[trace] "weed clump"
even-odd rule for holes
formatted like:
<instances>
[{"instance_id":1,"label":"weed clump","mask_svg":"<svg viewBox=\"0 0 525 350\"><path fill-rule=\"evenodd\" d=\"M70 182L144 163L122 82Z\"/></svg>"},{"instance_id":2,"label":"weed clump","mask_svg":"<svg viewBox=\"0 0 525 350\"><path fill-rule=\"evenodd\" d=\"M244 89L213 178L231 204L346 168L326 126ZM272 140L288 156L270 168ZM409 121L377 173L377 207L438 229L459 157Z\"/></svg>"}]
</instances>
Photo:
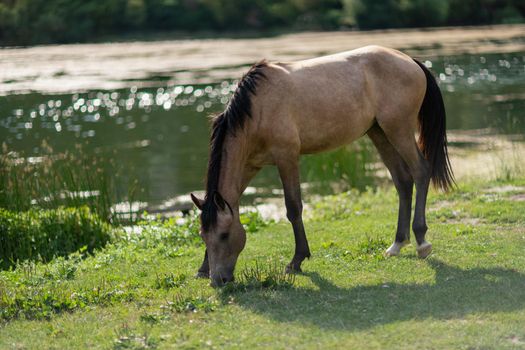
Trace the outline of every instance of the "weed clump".
<instances>
[{"instance_id":1,"label":"weed clump","mask_svg":"<svg viewBox=\"0 0 525 350\"><path fill-rule=\"evenodd\" d=\"M103 246L110 240L110 226L103 222L98 216L94 214L86 207L81 208L61 208L53 210L33 210L17 213L0 208L0 268L8 268L19 261L28 260L36 260L49 261L57 256L65 256L84 247L90 253L96 248Z\"/></svg>"},{"instance_id":2,"label":"weed clump","mask_svg":"<svg viewBox=\"0 0 525 350\"><path fill-rule=\"evenodd\" d=\"M187 277L185 274L181 273L176 275L172 273L167 273L169 274L160 274L162 275L157 274L156 277L155 283L154 285L156 289L169 289L182 286L186 281Z\"/></svg>"},{"instance_id":3,"label":"weed clump","mask_svg":"<svg viewBox=\"0 0 525 350\"><path fill-rule=\"evenodd\" d=\"M360 259L365 258L369 258L382 260L384 257L384 252L388 246L388 242L381 238L378 239L369 237L364 241L360 242L357 247L357 252L356 250L355 258Z\"/></svg>"},{"instance_id":4,"label":"weed clump","mask_svg":"<svg viewBox=\"0 0 525 350\"><path fill-rule=\"evenodd\" d=\"M256 261L254 266L248 267L240 271L238 279L236 282L226 284L222 291L224 293L239 292L251 290L274 290L291 288L295 282L295 274L286 273L284 265L277 263L270 263L262 264Z\"/></svg>"},{"instance_id":5,"label":"weed clump","mask_svg":"<svg viewBox=\"0 0 525 350\"><path fill-rule=\"evenodd\" d=\"M157 218L153 220L141 220L135 226L136 232L124 232L118 237L118 241L122 243L131 245L141 249L157 249L163 256L174 257L181 255L179 248L188 245L195 245L202 244L202 239L199 234L200 224L198 213L193 210L187 217L181 218L171 218L164 220Z\"/></svg>"},{"instance_id":6,"label":"weed clump","mask_svg":"<svg viewBox=\"0 0 525 350\"><path fill-rule=\"evenodd\" d=\"M241 223L244 227L248 233L254 233L263 228L269 225L273 221L265 220L258 210L250 210L240 214L240 219Z\"/></svg>"},{"instance_id":7,"label":"weed clump","mask_svg":"<svg viewBox=\"0 0 525 350\"><path fill-rule=\"evenodd\" d=\"M9 320L17 318L34 319L49 319L54 314L65 312L69 312L85 308L90 305L110 305L116 302L127 301L133 300L134 294L132 290L122 288L104 280L93 287L87 287L78 289L74 289L63 281L59 280L49 281L35 284L35 281L23 280L19 281L17 287L9 290L3 287L3 283L0 279L0 320ZM31 286L26 283L34 283Z\"/></svg>"},{"instance_id":8,"label":"weed clump","mask_svg":"<svg viewBox=\"0 0 525 350\"><path fill-rule=\"evenodd\" d=\"M119 328L115 330L116 336L114 343L113 349L117 350L128 349L156 349L158 345L157 339L152 337L147 333L137 334L129 325L125 324Z\"/></svg>"},{"instance_id":9,"label":"weed clump","mask_svg":"<svg viewBox=\"0 0 525 350\"><path fill-rule=\"evenodd\" d=\"M202 311L207 312L211 312L215 310L217 303L214 299L201 296L196 297L192 296L185 296L178 294L176 294L172 301L168 301L166 304L161 306L161 309L164 311L177 312L175 313L195 312Z\"/></svg>"}]
</instances>

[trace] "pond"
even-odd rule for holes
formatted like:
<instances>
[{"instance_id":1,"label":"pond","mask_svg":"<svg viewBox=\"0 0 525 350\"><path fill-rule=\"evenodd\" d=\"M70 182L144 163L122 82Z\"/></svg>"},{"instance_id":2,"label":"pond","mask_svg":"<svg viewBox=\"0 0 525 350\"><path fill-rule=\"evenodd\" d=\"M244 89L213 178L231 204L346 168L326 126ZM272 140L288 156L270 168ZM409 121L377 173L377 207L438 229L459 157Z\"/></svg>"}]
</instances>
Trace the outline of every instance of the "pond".
<instances>
[{"instance_id":1,"label":"pond","mask_svg":"<svg viewBox=\"0 0 525 350\"><path fill-rule=\"evenodd\" d=\"M38 92L12 92L0 97L0 138L6 149L17 152L21 156L34 159L52 149L53 154L68 151L95 155L102 161L117 163L119 170L117 184L121 193L127 193L130 182L135 181L138 190L134 199L157 205L176 196L203 189L208 152L209 130L209 116L223 110L236 86L238 74L198 84L179 83L173 76L151 76L143 80L130 79L124 83L125 88L83 90L56 93ZM484 134L503 135L525 135L525 52L503 52L479 54L426 55L424 61L436 75L442 89L448 116L448 128L453 134L455 130L484 130ZM302 177L312 186L314 192L329 192L334 190L334 183L341 188L341 177L349 187L363 188L374 184L378 158L369 142L365 141L327 155L305 157L302 166ZM279 182L276 169L268 168L258 175L251 185L264 196L278 195ZM469 147L458 143L451 146Z\"/></svg>"}]
</instances>

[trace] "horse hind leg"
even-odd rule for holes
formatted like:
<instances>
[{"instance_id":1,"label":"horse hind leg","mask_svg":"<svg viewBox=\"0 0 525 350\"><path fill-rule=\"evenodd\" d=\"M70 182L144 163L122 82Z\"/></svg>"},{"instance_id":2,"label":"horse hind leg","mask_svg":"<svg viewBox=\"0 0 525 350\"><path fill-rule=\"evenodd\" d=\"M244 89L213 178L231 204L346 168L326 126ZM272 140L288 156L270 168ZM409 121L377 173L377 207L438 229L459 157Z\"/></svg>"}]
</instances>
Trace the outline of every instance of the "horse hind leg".
<instances>
[{"instance_id":1,"label":"horse hind leg","mask_svg":"<svg viewBox=\"0 0 525 350\"><path fill-rule=\"evenodd\" d=\"M399 255L401 248L410 243L410 229L411 209L412 195L414 182L410 173L407 165L400 155L388 140L382 129L376 123L367 133L377 149L383 161L387 167L391 175L399 197L399 206L397 228L395 239L392 245L384 252L388 256L395 256Z\"/></svg>"},{"instance_id":2,"label":"horse hind leg","mask_svg":"<svg viewBox=\"0 0 525 350\"><path fill-rule=\"evenodd\" d=\"M416 239L417 244L416 248L419 258L425 258L431 253L432 249L431 243L425 240L427 229L425 214L426 208L426 203L431 174L429 162L424 158L415 141L413 128L408 127L410 119L395 118L381 119L378 118L379 125L384 132L389 141L405 162L416 186L416 201L412 226ZM417 119L417 115L413 119Z\"/></svg>"},{"instance_id":3,"label":"horse hind leg","mask_svg":"<svg viewBox=\"0 0 525 350\"><path fill-rule=\"evenodd\" d=\"M430 180L430 167L427 160L419 153L420 160L420 164L423 164L423 173L416 181L416 203L414 213L414 218L412 228L416 237L417 245L416 249L419 257L421 258L425 258L432 252L432 244L424 239L428 228L427 227L425 215L426 207L426 203Z\"/></svg>"}]
</instances>

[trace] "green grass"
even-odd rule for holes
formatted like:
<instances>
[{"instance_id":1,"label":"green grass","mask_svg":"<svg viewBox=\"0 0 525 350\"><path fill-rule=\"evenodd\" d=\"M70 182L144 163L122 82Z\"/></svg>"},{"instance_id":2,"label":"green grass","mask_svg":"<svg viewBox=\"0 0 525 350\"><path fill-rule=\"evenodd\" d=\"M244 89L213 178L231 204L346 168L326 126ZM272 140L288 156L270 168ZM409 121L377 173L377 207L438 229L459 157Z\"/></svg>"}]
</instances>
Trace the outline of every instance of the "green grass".
<instances>
[{"instance_id":1,"label":"green grass","mask_svg":"<svg viewBox=\"0 0 525 350\"><path fill-rule=\"evenodd\" d=\"M0 268L8 268L21 261L28 260L50 261L57 256L65 256L80 249L90 252L101 247L110 239L111 227L90 211L86 206L81 208L60 208L53 210L32 210L25 212L13 212L0 208Z\"/></svg>"},{"instance_id":2,"label":"green grass","mask_svg":"<svg viewBox=\"0 0 525 350\"><path fill-rule=\"evenodd\" d=\"M209 281L193 278L204 254L193 219L180 228L172 222L147 224L140 235L125 234L92 255L77 253L67 259L56 259L48 264L26 263L11 271L0 272L0 312L9 308L0 318L0 348L102 348L106 349L205 348L409 348L512 349L525 347L525 203L521 200L525 179L503 181L461 183L459 190L450 194L431 193L428 208L429 239L434 245L434 253L425 260L416 259L414 246L409 246L397 258L385 258L382 253L394 237L397 209L396 192L390 188L341 194L312 204L306 226L313 256L303 264L304 274L289 276L282 273L293 252L293 235L289 223L272 223L249 233L247 245L239 260L236 276L239 281L222 289L211 289ZM515 186L506 192L500 188L510 185Z\"/></svg>"}]
</instances>

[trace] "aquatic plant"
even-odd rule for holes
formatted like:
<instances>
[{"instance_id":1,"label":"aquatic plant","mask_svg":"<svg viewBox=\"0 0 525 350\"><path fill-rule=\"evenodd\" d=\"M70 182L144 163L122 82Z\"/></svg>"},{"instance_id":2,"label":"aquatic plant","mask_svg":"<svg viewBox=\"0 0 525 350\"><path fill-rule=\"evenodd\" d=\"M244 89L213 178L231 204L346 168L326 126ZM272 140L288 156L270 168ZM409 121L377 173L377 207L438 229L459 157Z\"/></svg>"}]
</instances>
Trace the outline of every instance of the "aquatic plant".
<instances>
[{"instance_id":1,"label":"aquatic plant","mask_svg":"<svg viewBox=\"0 0 525 350\"><path fill-rule=\"evenodd\" d=\"M117 189L116 177L118 176L118 168L113 160L104 160L97 156L84 153L81 145L76 145L73 151L56 153L44 140L41 147L43 155L36 157L25 157L24 154L11 151L4 143L0 155L0 207L13 211L24 211L37 208L50 209L61 207L78 207L87 206L101 218L109 222L120 223L121 217L112 208L113 204L126 199L131 202L137 191L136 182L131 178L127 193L119 193ZM127 214L132 220L134 215Z\"/></svg>"}]
</instances>

